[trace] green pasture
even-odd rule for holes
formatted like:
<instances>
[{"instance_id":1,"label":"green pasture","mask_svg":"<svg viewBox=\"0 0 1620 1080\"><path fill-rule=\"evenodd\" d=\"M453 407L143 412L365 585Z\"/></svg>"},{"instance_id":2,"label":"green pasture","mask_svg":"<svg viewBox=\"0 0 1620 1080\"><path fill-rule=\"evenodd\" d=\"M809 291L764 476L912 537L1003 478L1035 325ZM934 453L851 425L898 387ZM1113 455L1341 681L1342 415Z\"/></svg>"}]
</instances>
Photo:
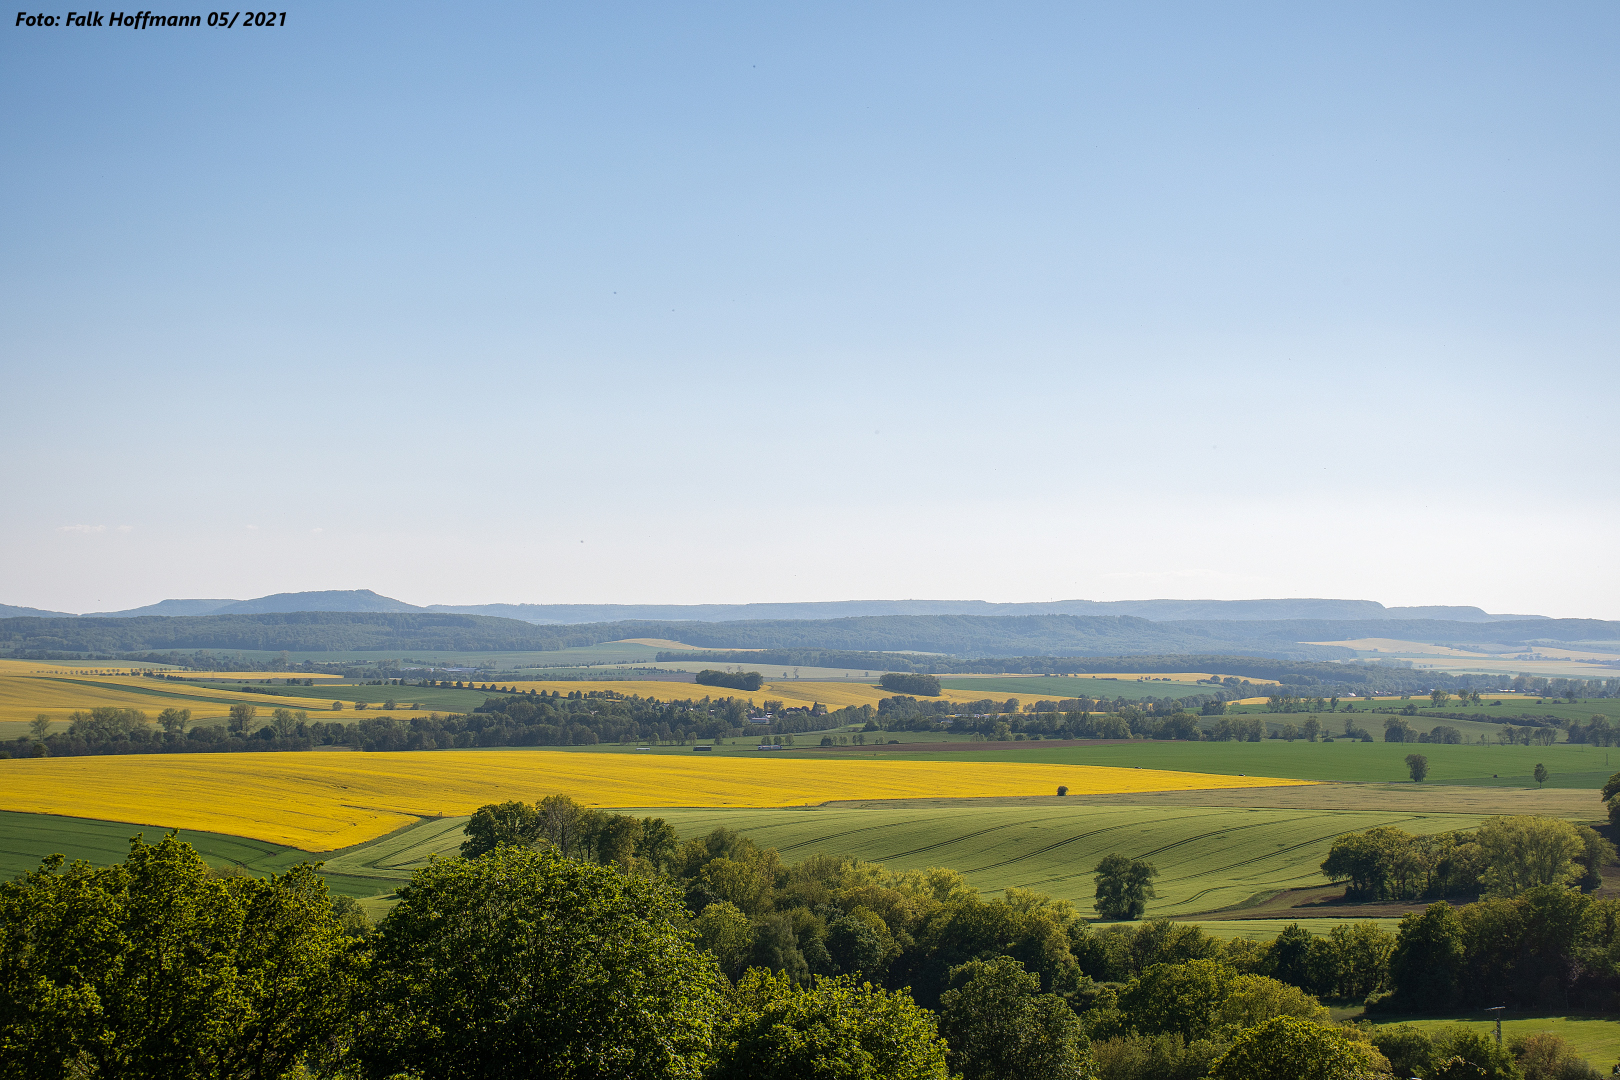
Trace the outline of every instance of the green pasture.
<instances>
[{"instance_id":1,"label":"green pasture","mask_svg":"<svg viewBox=\"0 0 1620 1080\"><path fill-rule=\"evenodd\" d=\"M61 816L0 811L0 880L7 880L36 869L47 855L60 853L70 862L82 860L98 866L122 862L128 853L132 836L143 835L148 843L156 843L169 831L156 827ZM209 865L219 869L234 868L259 876L284 872L298 863L311 860L309 853L259 840L192 830L177 830L179 838L195 847ZM393 887L393 882L382 888L368 877L327 872L326 879L331 891L356 896L369 896Z\"/></svg>"},{"instance_id":2,"label":"green pasture","mask_svg":"<svg viewBox=\"0 0 1620 1080\"><path fill-rule=\"evenodd\" d=\"M742 831L763 847L775 847L789 864L819 854L850 856L900 869L944 866L961 871L973 885L989 895L1011 888L1030 889L1071 901L1088 914L1093 895L1092 869L1102 856L1116 852L1152 861L1160 871L1150 917L1179 917L1228 907L1284 889L1326 884L1318 869L1335 836L1388 824L1419 834L1476 827L1484 818L1475 814L1075 805L788 810L658 809L627 811L666 818L685 840L722 826ZM375 883L373 893L394 887L434 855L455 855L462 841L465 818L443 818L416 825L377 842L328 859L327 871ZM1257 920L1245 933L1278 920ZM1239 931L1210 930L1229 937Z\"/></svg>"},{"instance_id":3,"label":"green pasture","mask_svg":"<svg viewBox=\"0 0 1620 1080\"><path fill-rule=\"evenodd\" d=\"M1532 775L1536 763L1544 763L1551 774L1546 787L1599 789L1613 771L1620 771L1620 750L1577 744L1559 744L1547 747L1382 743L1339 740L1332 743L1272 740L1256 742L1199 742L1164 740L1136 740L1125 743L1046 747L1041 742L982 744L985 748L956 751L877 751L895 759L955 761L1009 761L1137 767L1233 775L1240 774L1342 782L1407 782L1406 755L1421 753L1429 760L1429 785L1457 783L1479 786L1537 787Z\"/></svg>"},{"instance_id":4,"label":"green pasture","mask_svg":"<svg viewBox=\"0 0 1620 1080\"><path fill-rule=\"evenodd\" d=\"M1620 1023L1610 1016L1542 1014L1509 1011L1502 1013L1502 1032L1505 1043L1514 1037L1546 1032L1558 1035L1567 1040L1582 1057L1604 1074L1620 1057ZM1373 1016L1364 1017L1379 1027L1406 1024L1431 1032L1440 1028L1459 1024L1493 1037L1495 1014L1474 1012L1419 1018Z\"/></svg>"},{"instance_id":5,"label":"green pasture","mask_svg":"<svg viewBox=\"0 0 1620 1080\"><path fill-rule=\"evenodd\" d=\"M1181 917L1233 906L1284 889L1325 884L1317 869L1335 836L1388 824L1419 834L1475 827L1483 817L1466 814L1089 805L1076 804L797 810L739 810L657 809L635 812L667 818L684 838L703 835L720 826L741 830L763 846L777 848L790 864L818 854L851 856L900 869L946 866L960 871L986 895L1020 887L1067 899L1089 914L1093 893L1092 866L1114 851L1153 862L1160 872L1148 915ZM334 892L373 897L393 890L433 856L457 854L465 817L426 820L374 842L327 856L323 872ZM155 841L163 830L75 818L0 813L0 873L9 878L33 868L52 851L102 865L121 861L135 832ZM276 844L184 830L180 837L196 846L212 866L234 866L256 874L278 873L309 856Z\"/></svg>"},{"instance_id":6,"label":"green pasture","mask_svg":"<svg viewBox=\"0 0 1620 1080\"><path fill-rule=\"evenodd\" d=\"M1372 812L1047 805L978 807L788 810L647 810L672 822L682 837L703 835L720 825L742 831L762 846L777 848L788 863L821 854L846 855L903 870L941 865L961 871L971 884L990 895L1011 888L1028 889L1069 900L1088 913L1094 893L1092 869L1104 855L1116 852L1151 861L1161 871L1148 915L1178 917L1227 907L1282 889L1326 884L1318 868L1335 836L1387 824L1420 834L1473 827L1483 819L1476 815L1425 815Z\"/></svg>"}]
</instances>

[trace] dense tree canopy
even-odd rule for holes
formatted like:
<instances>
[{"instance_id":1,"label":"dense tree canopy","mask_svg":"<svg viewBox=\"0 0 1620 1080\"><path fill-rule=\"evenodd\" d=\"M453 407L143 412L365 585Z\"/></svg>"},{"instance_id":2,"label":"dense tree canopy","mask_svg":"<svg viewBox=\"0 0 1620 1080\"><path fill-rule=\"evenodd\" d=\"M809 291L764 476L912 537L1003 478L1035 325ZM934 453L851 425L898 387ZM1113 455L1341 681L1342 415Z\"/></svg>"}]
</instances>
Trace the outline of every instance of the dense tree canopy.
<instances>
[{"instance_id":1,"label":"dense tree canopy","mask_svg":"<svg viewBox=\"0 0 1620 1080\"><path fill-rule=\"evenodd\" d=\"M823 978L806 987L783 973L774 974L757 968L748 972L730 993L726 1015L717 1032L712 1080L947 1080L945 1044L931 1015L915 1005L909 995L837 978Z\"/></svg>"},{"instance_id":2,"label":"dense tree canopy","mask_svg":"<svg viewBox=\"0 0 1620 1080\"><path fill-rule=\"evenodd\" d=\"M125 863L98 869L80 861L64 868L59 855L18 881L0 883L0 1075L20 1077L111 1076L164 1080L279 1077L299 1059L320 1060L346 1026L356 970L350 943L331 907L324 884L307 865L269 879L215 876L193 848L171 836L154 845L135 838Z\"/></svg>"},{"instance_id":3,"label":"dense tree canopy","mask_svg":"<svg viewBox=\"0 0 1620 1080\"><path fill-rule=\"evenodd\" d=\"M953 1071L966 1080L1094 1080L1095 1074L1084 1026L1062 997L1041 993L1041 980L1013 958L1004 956L987 961L977 959L950 971L952 988L941 995L940 1012L942 1030L950 1048L949 1060Z\"/></svg>"},{"instance_id":4,"label":"dense tree canopy","mask_svg":"<svg viewBox=\"0 0 1620 1080\"><path fill-rule=\"evenodd\" d=\"M379 930L366 995L366 1022L357 1044L358 1056L370 1076L388 1077L409 1069L437 1077L699 1077L720 999L720 977L713 960L689 943L678 892L657 878L634 876L544 850L503 846L473 859L440 860L418 871Z\"/></svg>"}]
</instances>

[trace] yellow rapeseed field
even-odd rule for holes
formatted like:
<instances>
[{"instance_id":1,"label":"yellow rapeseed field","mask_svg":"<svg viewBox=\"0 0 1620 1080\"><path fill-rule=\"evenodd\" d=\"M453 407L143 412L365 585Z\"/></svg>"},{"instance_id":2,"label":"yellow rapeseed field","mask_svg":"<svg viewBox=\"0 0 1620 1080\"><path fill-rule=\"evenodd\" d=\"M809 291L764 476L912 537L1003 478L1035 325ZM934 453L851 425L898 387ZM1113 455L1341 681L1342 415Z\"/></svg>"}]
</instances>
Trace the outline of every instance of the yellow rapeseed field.
<instances>
[{"instance_id":1,"label":"yellow rapeseed field","mask_svg":"<svg viewBox=\"0 0 1620 1080\"><path fill-rule=\"evenodd\" d=\"M587 804L605 807L782 807L838 800L1050 795L1061 784L1077 794L1295 785L1302 781L1124 768L995 762L964 762L648 756L547 751L439 751L418 753L360 753L208 754L22 759L0 762L0 808L241 835L317 852L368 842L420 817L466 814L485 803L565 793Z\"/></svg>"}]
</instances>

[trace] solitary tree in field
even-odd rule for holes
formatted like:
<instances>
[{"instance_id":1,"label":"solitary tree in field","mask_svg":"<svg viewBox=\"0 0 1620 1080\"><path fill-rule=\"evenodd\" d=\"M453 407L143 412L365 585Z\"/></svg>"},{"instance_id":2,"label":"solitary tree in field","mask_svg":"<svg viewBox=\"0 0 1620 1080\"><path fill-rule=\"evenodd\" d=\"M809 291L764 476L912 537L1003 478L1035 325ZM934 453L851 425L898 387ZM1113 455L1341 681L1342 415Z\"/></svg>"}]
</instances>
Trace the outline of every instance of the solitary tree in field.
<instances>
[{"instance_id":1,"label":"solitary tree in field","mask_svg":"<svg viewBox=\"0 0 1620 1080\"><path fill-rule=\"evenodd\" d=\"M245 733L258 714L256 707L248 704L238 703L230 706L228 726L230 731Z\"/></svg>"},{"instance_id":2,"label":"solitary tree in field","mask_svg":"<svg viewBox=\"0 0 1620 1080\"><path fill-rule=\"evenodd\" d=\"M1430 695L1433 706L1437 708L1445 705L1450 699L1450 695L1447 691L1440 689L1433 689Z\"/></svg>"},{"instance_id":3,"label":"solitary tree in field","mask_svg":"<svg viewBox=\"0 0 1620 1080\"><path fill-rule=\"evenodd\" d=\"M1414 782L1421 782L1426 778L1428 770L1428 762L1426 756L1421 754L1408 754L1405 759L1411 778Z\"/></svg>"},{"instance_id":4,"label":"solitary tree in field","mask_svg":"<svg viewBox=\"0 0 1620 1080\"><path fill-rule=\"evenodd\" d=\"M48 731L50 724L50 719L47 714L39 713L29 724L29 729L32 735L37 739L43 739Z\"/></svg>"},{"instance_id":5,"label":"solitary tree in field","mask_svg":"<svg viewBox=\"0 0 1620 1080\"><path fill-rule=\"evenodd\" d=\"M1118 853L1105 856L1095 867L1095 909L1106 919L1137 919L1144 913L1146 900L1157 896L1149 882L1158 874L1154 865L1142 860L1132 860Z\"/></svg>"},{"instance_id":6,"label":"solitary tree in field","mask_svg":"<svg viewBox=\"0 0 1620 1080\"><path fill-rule=\"evenodd\" d=\"M1538 784L1538 788L1544 785L1545 780L1549 778L1549 773L1543 763L1537 763L1534 769L1533 776Z\"/></svg>"}]
</instances>

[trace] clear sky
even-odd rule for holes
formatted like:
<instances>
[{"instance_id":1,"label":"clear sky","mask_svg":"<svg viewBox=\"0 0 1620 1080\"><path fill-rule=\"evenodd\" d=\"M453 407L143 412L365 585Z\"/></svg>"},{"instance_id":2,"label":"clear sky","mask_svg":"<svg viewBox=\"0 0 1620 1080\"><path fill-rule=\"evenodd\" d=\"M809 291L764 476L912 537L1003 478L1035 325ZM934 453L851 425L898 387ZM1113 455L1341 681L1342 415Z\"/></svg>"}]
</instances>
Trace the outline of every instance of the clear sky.
<instances>
[{"instance_id":1,"label":"clear sky","mask_svg":"<svg viewBox=\"0 0 1620 1080\"><path fill-rule=\"evenodd\" d=\"M1612 4L359 4L328 1L289 9L284 28L2 28L0 246L1 602L75 611L317 588L369 588L416 603L1334 596L1620 619L1616 419L1620 9Z\"/></svg>"}]
</instances>

